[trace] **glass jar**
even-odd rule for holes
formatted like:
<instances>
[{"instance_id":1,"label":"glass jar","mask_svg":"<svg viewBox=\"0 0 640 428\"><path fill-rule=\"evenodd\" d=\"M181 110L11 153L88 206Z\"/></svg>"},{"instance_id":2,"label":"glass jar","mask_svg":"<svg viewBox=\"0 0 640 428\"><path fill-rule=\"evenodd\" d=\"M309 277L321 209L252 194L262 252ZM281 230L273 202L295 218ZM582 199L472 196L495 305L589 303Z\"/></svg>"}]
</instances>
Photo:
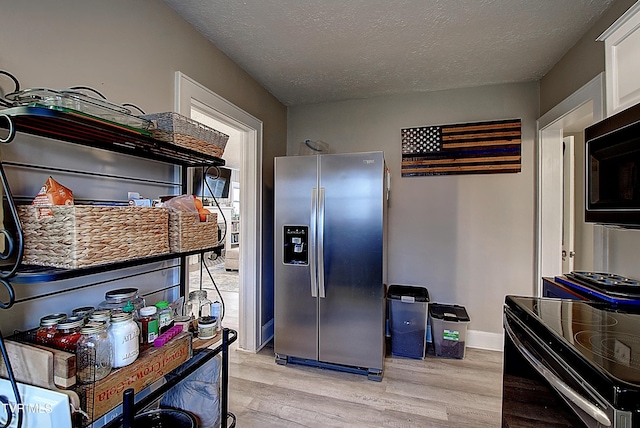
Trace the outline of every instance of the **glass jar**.
<instances>
[{"instance_id":1,"label":"glass jar","mask_svg":"<svg viewBox=\"0 0 640 428\"><path fill-rule=\"evenodd\" d=\"M139 353L139 330L138 326L134 320L132 313L119 312L111 315L111 326L108 332L109 339L112 347L112 364L113 368L117 368L126 366L134 362Z\"/></svg>"},{"instance_id":2,"label":"glass jar","mask_svg":"<svg viewBox=\"0 0 640 428\"><path fill-rule=\"evenodd\" d=\"M55 348L69 352L76 352L77 341L81 338L80 330L84 324L84 317L69 317L58 323L56 332L53 339L53 345Z\"/></svg>"},{"instance_id":3,"label":"glass jar","mask_svg":"<svg viewBox=\"0 0 640 428\"><path fill-rule=\"evenodd\" d=\"M112 355L111 344L108 337L106 324L102 323L89 323L80 330L81 336L77 343L76 356L76 375L79 382L84 383L91 383L102 379L108 375L112 368Z\"/></svg>"},{"instance_id":4,"label":"glass jar","mask_svg":"<svg viewBox=\"0 0 640 428\"><path fill-rule=\"evenodd\" d=\"M85 318L85 320L87 320L95 309L94 307L90 306L84 306L86 307L81 307L73 309L72 312L72 316L81 316Z\"/></svg>"},{"instance_id":5,"label":"glass jar","mask_svg":"<svg viewBox=\"0 0 640 428\"><path fill-rule=\"evenodd\" d=\"M190 330L191 326L192 318L188 316L178 316L174 318L174 326L182 326L182 331L186 332Z\"/></svg>"},{"instance_id":6,"label":"glass jar","mask_svg":"<svg viewBox=\"0 0 640 428\"><path fill-rule=\"evenodd\" d=\"M190 316L194 319L199 319L199 318L212 315L211 306L212 305L211 301L207 298L207 294L206 290L196 290L189 293L188 300L185 306L185 315Z\"/></svg>"},{"instance_id":7,"label":"glass jar","mask_svg":"<svg viewBox=\"0 0 640 428\"><path fill-rule=\"evenodd\" d=\"M140 312L141 335L143 344L152 344L158 336L159 332L159 328L157 310L156 306L148 306L141 309Z\"/></svg>"},{"instance_id":8,"label":"glass jar","mask_svg":"<svg viewBox=\"0 0 640 428\"><path fill-rule=\"evenodd\" d=\"M173 310L169 305L168 301L164 300L156 303L155 305L158 311L159 332L163 333L174 325L173 314Z\"/></svg>"},{"instance_id":9,"label":"glass jar","mask_svg":"<svg viewBox=\"0 0 640 428\"><path fill-rule=\"evenodd\" d=\"M217 324L216 318L209 316L198 319L198 335L199 339L203 339L204 340L213 338L216 334L217 330L216 326Z\"/></svg>"},{"instance_id":10,"label":"glass jar","mask_svg":"<svg viewBox=\"0 0 640 428\"><path fill-rule=\"evenodd\" d=\"M95 322L104 323L108 329L110 325L111 311L107 309L103 309L101 310L95 310L90 316L88 321L91 322Z\"/></svg>"},{"instance_id":11,"label":"glass jar","mask_svg":"<svg viewBox=\"0 0 640 428\"><path fill-rule=\"evenodd\" d=\"M121 312L126 305L130 302L135 307L135 317L138 318L139 314L139 309L145 306L144 298L139 296L137 288L123 288L121 289L111 290L105 293L105 299L98 307L98 309L110 309L112 313Z\"/></svg>"},{"instance_id":12,"label":"glass jar","mask_svg":"<svg viewBox=\"0 0 640 428\"><path fill-rule=\"evenodd\" d=\"M57 324L67 318L66 314L62 313L58 313L56 314L52 314L45 316L40 319L40 325L35 334L35 342L44 345L53 345L54 338L57 331Z\"/></svg>"}]
</instances>

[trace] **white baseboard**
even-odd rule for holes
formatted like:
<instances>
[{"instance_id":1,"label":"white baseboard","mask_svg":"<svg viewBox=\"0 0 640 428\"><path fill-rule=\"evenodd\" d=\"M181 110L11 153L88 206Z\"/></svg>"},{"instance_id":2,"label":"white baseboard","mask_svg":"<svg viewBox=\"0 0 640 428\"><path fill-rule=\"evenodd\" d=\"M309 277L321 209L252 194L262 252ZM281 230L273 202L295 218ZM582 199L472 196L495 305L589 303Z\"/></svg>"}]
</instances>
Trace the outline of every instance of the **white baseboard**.
<instances>
[{"instance_id":1,"label":"white baseboard","mask_svg":"<svg viewBox=\"0 0 640 428\"><path fill-rule=\"evenodd\" d=\"M476 330L467 330L467 340L466 347L473 348L497 351L503 351L503 347L504 339L503 334L494 333Z\"/></svg>"}]
</instances>

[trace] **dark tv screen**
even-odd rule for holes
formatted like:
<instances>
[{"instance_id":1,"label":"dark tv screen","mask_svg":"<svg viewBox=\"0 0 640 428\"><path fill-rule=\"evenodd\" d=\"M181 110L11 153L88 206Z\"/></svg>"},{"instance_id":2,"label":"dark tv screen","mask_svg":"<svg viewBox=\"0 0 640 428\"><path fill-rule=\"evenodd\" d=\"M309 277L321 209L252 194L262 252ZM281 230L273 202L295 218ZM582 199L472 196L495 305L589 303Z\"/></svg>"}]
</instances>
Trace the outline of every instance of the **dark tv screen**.
<instances>
[{"instance_id":1,"label":"dark tv screen","mask_svg":"<svg viewBox=\"0 0 640 428\"><path fill-rule=\"evenodd\" d=\"M231 171L229 168L221 167L210 167L205 174L205 180L202 179L203 173L203 168L195 168L193 183L194 191L194 195L201 197L208 198L214 197L217 198L228 198L230 185Z\"/></svg>"}]
</instances>

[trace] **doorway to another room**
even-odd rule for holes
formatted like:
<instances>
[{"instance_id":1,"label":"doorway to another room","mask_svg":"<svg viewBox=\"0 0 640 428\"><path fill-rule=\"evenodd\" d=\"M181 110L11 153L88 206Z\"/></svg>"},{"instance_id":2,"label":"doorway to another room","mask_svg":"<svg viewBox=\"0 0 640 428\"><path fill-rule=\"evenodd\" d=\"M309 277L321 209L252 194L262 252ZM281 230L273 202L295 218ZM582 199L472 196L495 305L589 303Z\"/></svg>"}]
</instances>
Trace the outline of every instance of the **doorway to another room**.
<instances>
[{"instance_id":1,"label":"doorway to another room","mask_svg":"<svg viewBox=\"0 0 640 428\"><path fill-rule=\"evenodd\" d=\"M224 313L223 326L238 330L238 348L256 353L274 334L268 328L270 323L262 319L261 295L262 291L262 122L180 72L175 73L175 112L191 117L231 136L223 157L232 174L232 183L228 198L215 213L220 212L219 221L226 230L223 252L214 256L206 255L203 261L212 266L210 270L216 284L226 282L225 276L237 276L237 291L219 290L224 302ZM200 262L194 266L196 278L190 282L190 289L199 289L201 279L205 290L209 285L215 290L213 283L205 284L208 274L205 269L200 280ZM207 290L209 300L215 301L218 292ZM234 149L233 135L238 135L238 143ZM224 298L225 293L233 293Z\"/></svg>"},{"instance_id":2,"label":"doorway to another room","mask_svg":"<svg viewBox=\"0 0 640 428\"><path fill-rule=\"evenodd\" d=\"M601 227L584 222L584 181L580 177L584 176L585 159L584 148L584 129L603 118L604 109L603 90L603 76L599 75L555 107L538 119L537 184L537 200L536 227L537 237L535 295L542 296L542 278L559 275L569 270L601 270L606 237Z\"/></svg>"},{"instance_id":3,"label":"doorway to another room","mask_svg":"<svg viewBox=\"0 0 640 428\"><path fill-rule=\"evenodd\" d=\"M217 178L224 175L228 182L220 193L200 184L204 181L200 170L200 176L194 178L194 189L198 188L201 194L195 192L203 201L204 208L216 214L219 231L219 249L205 254L201 259L193 256L189 269L189 292L197 290L206 290L208 300L221 302L223 313L223 325L237 331L239 327L240 275L240 264L239 259L241 240L240 202L242 145L242 131L217 120L212 115L193 105L189 117L209 127L217 130L229 136L222 158L225 160L224 173L219 169L213 168L205 174Z\"/></svg>"}]
</instances>

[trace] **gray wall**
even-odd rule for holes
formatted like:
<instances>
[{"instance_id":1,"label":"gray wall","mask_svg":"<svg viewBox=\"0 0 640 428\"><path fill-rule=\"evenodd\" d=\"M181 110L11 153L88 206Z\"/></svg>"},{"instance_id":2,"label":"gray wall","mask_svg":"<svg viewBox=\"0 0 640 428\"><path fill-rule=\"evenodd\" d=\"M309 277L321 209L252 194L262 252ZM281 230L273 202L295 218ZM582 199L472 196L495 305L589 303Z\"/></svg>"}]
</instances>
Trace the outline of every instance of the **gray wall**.
<instances>
[{"instance_id":1,"label":"gray wall","mask_svg":"<svg viewBox=\"0 0 640 428\"><path fill-rule=\"evenodd\" d=\"M540 81L540 101L541 113L545 113L580 88L598 74L605 71L605 54L603 42L597 42L596 38L632 6L637 0L618 0L605 14ZM577 236L576 251L580 255L576 262L576 269L589 269L596 265L603 265L607 271L635 278L640 278L640 266L637 261L637 255L640 251L640 234L638 230L621 229L606 227L604 260L594 260L593 245L593 232L591 227L582 228L583 234ZM582 163L578 159L584 159L584 137L576 134L576 160L580 169L576 171L578 177L583 177ZM577 189L576 194L579 198L576 208L576 216L583 217L584 201L581 191ZM584 184L580 183L580 190Z\"/></svg>"},{"instance_id":2,"label":"gray wall","mask_svg":"<svg viewBox=\"0 0 640 428\"><path fill-rule=\"evenodd\" d=\"M630 7L634 4L637 0L618 0L609 9L593 26L540 81L540 111L541 115L545 113L586 84L605 69L605 58L604 43L595 41L604 31Z\"/></svg>"},{"instance_id":3,"label":"gray wall","mask_svg":"<svg viewBox=\"0 0 640 428\"><path fill-rule=\"evenodd\" d=\"M150 112L173 111L174 71L180 71L264 122L263 137L264 225L272 224L271 203L273 180L273 157L285 153L286 135L286 108L247 74L184 21L160 0L105 0L30 0L26 1L0 0L3 22L0 28L0 68L15 74L24 88L32 87L65 88L75 85L84 85L96 88L116 103L131 102ZM272 265L272 227L263 227L265 236L263 252L266 266ZM271 300L272 280L270 269L266 268L264 278L267 293L265 300ZM8 83L2 87L6 92L14 89Z\"/></svg>"},{"instance_id":4,"label":"gray wall","mask_svg":"<svg viewBox=\"0 0 640 428\"><path fill-rule=\"evenodd\" d=\"M392 284L425 285L429 290L433 302L464 304L471 318L469 329L502 334L502 305L506 294L532 294L534 278L534 154L535 122L538 116L538 87L536 83L528 83L453 90L312 105L288 108L288 154L297 154L300 141L307 139L325 141L336 153L383 150L392 173L391 200L389 215L388 281ZM522 118L522 173L506 174L402 178L400 129L404 127L434 125L503 119Z\"/></svg>"}]
</instances>

